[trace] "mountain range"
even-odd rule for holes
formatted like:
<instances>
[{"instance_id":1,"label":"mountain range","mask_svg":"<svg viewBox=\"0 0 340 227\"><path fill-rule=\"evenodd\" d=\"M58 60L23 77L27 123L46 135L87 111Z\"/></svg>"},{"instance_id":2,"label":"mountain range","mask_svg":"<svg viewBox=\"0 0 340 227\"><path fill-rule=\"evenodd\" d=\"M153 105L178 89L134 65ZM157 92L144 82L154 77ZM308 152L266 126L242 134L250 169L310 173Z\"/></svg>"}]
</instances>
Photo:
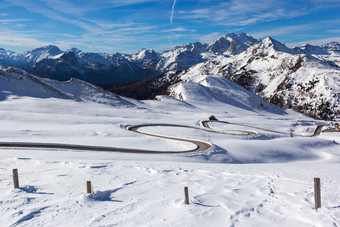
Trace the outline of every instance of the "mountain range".
<instances>
[{"instance_id":1,"label":"mountain range","mask_svg":"<svg viewBox=\"0 0 340 227\"><path fill-rule=\"evenodd\" d=\"M265 100L278 106L293 109L319 119L337 119L340 114L339 100L340 88L340 44L335 42L330 43L320 46L314 46L307 44L300 47L289 48L284 44L270 37L262 40L258 40L245 33L236 34L232 33L219 38L210 44L205 44L197 42L178 46L171 50L159 52L143 49L133 54L114 53L110 54L98 53L86 53L74 48L62 52L58 47L50 45L21 53L0 49L0 65L2 65L2 72L0 76L8 75L8 71L19 72L23 75L35 75L39 77L60 81L67 81L72 78L73 83L94 84L114 93L125 96L140 99L149 99L161 94L172 96L184 100L187 84L210 85L209 89L213 89L212 77L224 78L235 82L261 97ZM20 71L19 68L28 72Z\"/></svg>"}]
</instances>

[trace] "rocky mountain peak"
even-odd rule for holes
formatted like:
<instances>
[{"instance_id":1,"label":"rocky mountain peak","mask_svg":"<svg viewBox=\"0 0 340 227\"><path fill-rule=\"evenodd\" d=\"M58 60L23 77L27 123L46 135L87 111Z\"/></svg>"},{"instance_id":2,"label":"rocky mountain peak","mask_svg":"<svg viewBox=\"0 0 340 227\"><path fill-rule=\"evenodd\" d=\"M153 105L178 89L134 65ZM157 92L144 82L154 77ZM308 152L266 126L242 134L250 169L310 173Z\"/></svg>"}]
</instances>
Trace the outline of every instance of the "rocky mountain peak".
<instances>
[{"instance_id":1,"label":"rocky mountain peak","mask_svg":"<svg viewBox=\"0 0 340 227\"><path fill-rule=\"evenodd\" d=\"M150 49L146 50L148 49L145 49L145 48L141 50L132 55L132 59L137 60L146 60L157 61L159 60L159 56L154 50Z\"/></svg>"},{"instance_id":2,"label":"rocky mountain peak","mask_svg":"<svg viewBox=\"0 0 340 227\"><path fill-rule=\"evenodd\" d=\"M258 45L254 45L256 46L255 49L257 50L257 54L265 54L269 55L270 54L274 54L277 52L282 52L292 54L297 54L297 52L292 49L289 48L284 44L276 40L271 37L267 37L261 41Z\"/></svg>"},{"instance_id":3,"label":"rocky mountain peak","mask_svg":"<svg viewBox=\"0 0 340 227\"><path fill-rule=\"evenodd\" d=\"M211 43L207 48L208 50L209 51L216 54L222 54L228 50L230 46L230 41L225 37L221 37Z\"/></svg>"},{"instance_id":4,"label":"rocky mountain peak","mask_svg":"<svg viewBox=\"0 0 340 227\"><path fill-rule=\"evenodd\" d=\"M249 35L245 33L239 33L237 34L233 33L229 33L224 36L219 38L210 44L207 49L211 52L217 54L222 54L235 55L239 54L244 51L251 46L258 42L259 41L255 39Z\"/></svg>"},{"instance_id":5,"label":"rocky mountain peak","mask_svg":"<svg viewBox=\"0 0 340 227\"><path fill-rule=\"evenodd\" d=\"M77 58L73 52L67 52L63 53L60 57L61 61L63 62L67 62L73 65L78 63L78 59Z\"/></svg>"},{"instance_id":6,"label":"rocky mountain peak","mask_svg":"<svg viewBox=\"0 0 340 227\"><path fill-rule=\"evenodd\" d=\"M321 47L326 49L330 51L335 51L340 52L340 43L338 42L332 42L325 44L321 46Z\"/></svg>"},{"instance_id":7,"label":"rocky mountain peak","mask_svg":"<svg viewBox=\"0 0 340 227\"><path fill-rule=\"evenodd\" d=\"M49 46L45 46L34 49L32 51L28 51L23 53L23 57L25 58L27 62L35 63L41 61L42 59L49 58L53 56L59 55L59 54L63 53L57 46L51 45L47 45Z\"/></svg>"},{"instance_id":8,"label":"rocky mountain peak","mask_svg":"<svg viewBox=\"0 0 340 227\"><path fill-rule=\"evenodd\" d=\"M54 45L47 45L49 46L45 46L34 49L33 50L28 52L29 53L37 53L46 52L52 55L57 55L63 52L56 46Z\"/></svg>"},{"instance_id":9,"label":"rocky mountain peak","mask_svg":"<svg viewBox=\"0 0 340 227\"><path fill-rule=\"evenodd\" d=\"M66 51L67 52L72 52L76 55L80 55L78 54L83 53L82 51L76 48L72 48Z\"/></svg>"}]
</instances>

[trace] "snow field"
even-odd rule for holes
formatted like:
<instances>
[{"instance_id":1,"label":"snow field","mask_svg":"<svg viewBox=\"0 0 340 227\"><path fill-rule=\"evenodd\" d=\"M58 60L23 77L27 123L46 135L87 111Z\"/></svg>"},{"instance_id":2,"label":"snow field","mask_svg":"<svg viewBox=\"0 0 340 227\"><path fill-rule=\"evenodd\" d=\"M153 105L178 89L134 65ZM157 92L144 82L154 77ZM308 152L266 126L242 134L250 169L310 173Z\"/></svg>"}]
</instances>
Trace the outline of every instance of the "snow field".
<instances>
[{"instance_id":1,"label":"snow field","mask_svg":"<svg viewBox=\"0 0 340 227\"><path fill-rule=\"evenodd\" d=\"M268 226L273 224L283 226L338 226L340 216L340 183L339 174L333 174L340 169L337 164L271 164L241 165L176 162L164 162L96 159L90 160L82 160L81 155L70 154L78 152L60 152L58 156L43 155L47 151L39 151L34 159L26 152L16 151L22 154L17 158L1 158L1 194L1 213L0 222L12 226L126 226ZM313 179L316 175L321 178L322 208L314 211ZM11 171L14 167L19 167L20 189L13 189ZM189 187L190 205L184 205L184 185ZM86 194L86 180L91 180L95 191L93 194Z\"/></svg>"}]
</instances>

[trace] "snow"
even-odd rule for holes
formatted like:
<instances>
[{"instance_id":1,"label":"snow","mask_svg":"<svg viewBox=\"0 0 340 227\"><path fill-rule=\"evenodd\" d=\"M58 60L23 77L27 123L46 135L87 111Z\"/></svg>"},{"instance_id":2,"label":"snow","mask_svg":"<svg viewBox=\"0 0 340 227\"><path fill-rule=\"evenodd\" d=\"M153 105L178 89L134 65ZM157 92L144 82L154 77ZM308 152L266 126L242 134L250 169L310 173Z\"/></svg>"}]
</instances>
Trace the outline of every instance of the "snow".
<instances>
[{"instance_id":1,"label":"snow","mask_svg":"<svg viewBox=\"0 0 340 227\"><path fill-rule=\"evenodd\" d=\"M180 151L193 148L191 144L138 134L127 130L129 126L150 123L179 124L203 129L202 121L213 115L219 120L233 123L211 122L210 127L218 132L229 132L226 130L250 130L258 133L251 136L239 132L231 135L187 128L163 126L141 128L143 132L205 141L214 145L208 151L180 154L133 154L106 152L74 151L59 149L0 148L0 221L3 226L302 226L340 226L340 174L340 137L339 133L323 133L317 137L305 137L312 134L317 126L329 123L313 119L293 111L273 106L230 80L218 76L204 75L196 79L190 76L172 88L174 97L182 97L183 101L165 96L158 96L157 100L137 101L107 94L102 90L77 79L64 83L41 79L37 82L37 78L19 71L1 71L0 77L0 125L0 142L28 142L76 144L164 151ZM313 177L321 177L322 208L314 211ZM12 173L13 168L18 168L20 189L13 189ZM183 186L189 186L190 205L184 205ZM86 194L86 183L92 181L94 194ZM50 92L52 88L67 96L60 96ZM267 130L275 130L284 133L277 133Z\"/></svg>"}]
</instances>

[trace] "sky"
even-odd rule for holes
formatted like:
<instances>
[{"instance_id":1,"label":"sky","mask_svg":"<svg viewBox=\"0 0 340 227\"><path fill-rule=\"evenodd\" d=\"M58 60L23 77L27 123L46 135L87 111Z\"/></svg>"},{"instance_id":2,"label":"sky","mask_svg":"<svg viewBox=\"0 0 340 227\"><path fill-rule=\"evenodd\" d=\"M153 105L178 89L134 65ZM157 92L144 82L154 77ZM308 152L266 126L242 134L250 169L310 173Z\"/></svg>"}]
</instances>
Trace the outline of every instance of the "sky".
<instances>
[{"instance_id":1,"label":"sky","mask_svg":"<svg viewBox=\"0 0 340 227\"><path fill-rule=\"evenodd\" d=\"M51 44L65 50L75 47L86 52L98 52L111 53L115 52L132 53L144 48L151 49L158 51L170 49L178 45L197 41L205 43L209 43L228 33L234 33L245 32L259 39L270 36L290 46L300 45L304 43L321 44L332 41L340 41L340 0L217 0L28 0L0 0L0 48L20 52Z\"/></svg>"}]
</instances>

